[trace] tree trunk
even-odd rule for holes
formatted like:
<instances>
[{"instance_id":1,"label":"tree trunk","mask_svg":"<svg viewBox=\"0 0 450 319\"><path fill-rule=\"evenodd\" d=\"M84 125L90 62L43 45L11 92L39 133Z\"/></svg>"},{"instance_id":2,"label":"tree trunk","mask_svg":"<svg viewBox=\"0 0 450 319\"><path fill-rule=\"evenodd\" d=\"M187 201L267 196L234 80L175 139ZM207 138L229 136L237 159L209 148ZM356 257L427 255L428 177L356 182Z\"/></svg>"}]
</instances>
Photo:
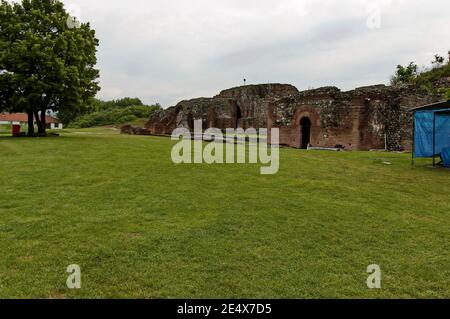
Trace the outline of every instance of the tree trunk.
<instances>
[{"instance_id":1,"label":"tree trunk","mask_svg":"<svg viewBox=\"0 0 450 319\"><path fill-rule=\"evenodd\" d=\"M46 109L42 109L41 112L40 128L39 133L40 136L46 136Z\"/></svg>"},{"instance_id":2,"label":"tree trunk","mask_svg":"<svg viewBox=\"0 0 450 319\"><path fill-rule=\"evenodd\" d=\"M35 118L38 129L38 135L42 134L41 133L42 128L41 125L41 119L39 115L39 113L36 109L34 112L34 114Z\"/></svg>"},{"instance_id":3,"label":"tree trunk","mask_svg":"<svg viewBox=\"0 0 450 319\"><path fill-rule=\"evenodd\" d=\"M31 137L31 136L35 136L34 125L34 116L32 111L29 111L27 112L28 116L28 131L27 135Z\"/></svg>"}]
</instances>

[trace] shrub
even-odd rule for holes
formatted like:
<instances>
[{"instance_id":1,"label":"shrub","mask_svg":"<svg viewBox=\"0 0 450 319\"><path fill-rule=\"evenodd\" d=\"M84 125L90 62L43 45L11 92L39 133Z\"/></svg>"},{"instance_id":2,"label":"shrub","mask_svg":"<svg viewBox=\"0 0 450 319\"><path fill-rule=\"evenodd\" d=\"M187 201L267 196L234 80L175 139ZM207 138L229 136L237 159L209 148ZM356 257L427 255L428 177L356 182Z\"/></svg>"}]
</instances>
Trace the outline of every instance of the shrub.
<instances>
[{"instance_id":1,"label":"shrub","mask_svg":"<svg viewBox=\"0 0 450 319\"><path fill-rule=\"evenodd\" d=\"M115 107L109 108L96 111L92 113L83 115L79 117L69 125L69 127L78 128L84 128L107 125L122 124L127 122L131 122L137 119L142 118L148 118L154 111L159 109L161 107L158 105L149 106L143 105L137 105L139 106Z\"/></svg>"},{"instance_id":2,"label":"shrub","mask_svg":"<svg viewBox=\"0 0 450 319\"><path fill-rule=\"evenodd\" d=\"M450 100L450 88L449 88L445 90L444 95L446 99Z\"/></svg>"},{"instance_id":3,"label":"shrub","mask_svg":"<svg viewBox=\"0 0 450 319\"><path fill-rule=\"evenodd\" d=\"M414 62L410 62L409 65L405 66L398 65L395 73L391 79L391 84L395 85L398 84L413 84L426 90L430 94L435 96L440 95L450 98L449 88L445 89L440 88L438 82L444 78L450 77L450 60L446 64L444 58L438 55L435 55L431 68L423 68L420 72L417 66Z\"/></svg>"},{"instance_id":4,"label":"shrub","mask_svg":"<svg viewBox=\"0 0 450 319\"><path fill-rule=\"evenodd\" d=\"M413 62L410 62L408 66L405 67L401 65L398 65L395 74L392 78L391 80L391 84L401 84L408 83L412 82L417 75L418 73L418 69L417 65Z\"/></svg>"}]
</instances>

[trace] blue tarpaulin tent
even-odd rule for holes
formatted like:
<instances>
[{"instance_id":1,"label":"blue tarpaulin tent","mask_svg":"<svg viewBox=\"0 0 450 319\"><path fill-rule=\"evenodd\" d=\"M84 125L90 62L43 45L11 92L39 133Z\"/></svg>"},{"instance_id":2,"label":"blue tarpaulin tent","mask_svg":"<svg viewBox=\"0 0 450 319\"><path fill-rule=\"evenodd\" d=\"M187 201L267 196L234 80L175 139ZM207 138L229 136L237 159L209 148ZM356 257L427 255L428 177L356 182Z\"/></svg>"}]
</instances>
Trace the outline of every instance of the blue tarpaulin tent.
<instances>
[{"instance_id":1,"label":"blue tarpaulin tent","mask_svg":"<svg viewBox=\"0 0 450 319\"><path fill-rule=\"evenodd\" d=\"M414 109L414 144L413 157L426 157L433 158L433 165L435 156L441 156L442 159L446 158L447 154L447 149L450 148L450 101L447 101L426 106Z\"/></svg>"},{"instance_id":2,"label":"blue tarpaulin tent","mask_svg":"<svg viewBox=\"0 0 450 319\"><path fill-rule=\"evenodd\" d=\"M443 164L443 166L448 167L450 167L450 147L446 148L444 148L444 149L441 153L441 157Z\"/></svg>"}]
</instances>

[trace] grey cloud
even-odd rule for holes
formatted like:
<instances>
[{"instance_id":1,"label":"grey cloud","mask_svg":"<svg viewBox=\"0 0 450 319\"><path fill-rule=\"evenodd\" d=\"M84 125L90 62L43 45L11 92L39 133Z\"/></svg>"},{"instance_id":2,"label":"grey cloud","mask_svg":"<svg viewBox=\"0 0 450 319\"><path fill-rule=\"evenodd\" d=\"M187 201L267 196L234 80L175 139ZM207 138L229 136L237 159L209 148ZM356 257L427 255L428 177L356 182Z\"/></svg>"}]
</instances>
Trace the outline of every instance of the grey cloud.
<instances>
[{"instance_id":1,"label":"grey cloud","mask_svg":"<svg viewBox=\"0 0 450 319\"><path fill-rule=\"evenodd\" d=\"M414 60L421 64L427 64L435 53L445 54L449 48L450 22L447 16L450 9L450 3L446 0L435 0L432 4L419 0L345 0L341 1L323 0L285 0L281 1L257 0L170 0L132 0L127 2L116 0L86 0L70 1L65 3L75 3L81 8L82 21L90 21L101 42L98 55L102 90L98 96L102 98L117 98L121 96L137 96L149 103L159 102L166 106L172 105L181 99L215 95L222 89L241 84L244 76L252 83L281 82L294 84L300 89L325 85L334 85L349 90L355 86L387 82L396 65ZM373 4L380 6L381 24L379 29L369 29L365 23Z\"/></svg>"}]
</instances>

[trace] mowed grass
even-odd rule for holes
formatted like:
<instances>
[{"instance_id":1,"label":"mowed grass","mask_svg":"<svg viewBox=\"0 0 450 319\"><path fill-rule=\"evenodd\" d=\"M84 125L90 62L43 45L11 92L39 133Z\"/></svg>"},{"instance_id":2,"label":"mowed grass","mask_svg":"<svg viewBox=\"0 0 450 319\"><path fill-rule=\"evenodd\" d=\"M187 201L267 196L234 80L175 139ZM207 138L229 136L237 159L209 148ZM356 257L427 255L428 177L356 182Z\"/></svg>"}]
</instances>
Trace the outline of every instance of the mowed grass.
<instances>
[{"instance_id":1,"label":"mowed grass","mask_svg":"<svg viewBox=\"0 0 450 319\"><path fill-rule=\"evenodd\" d=\"M174 165L170 156L173 142L165 138L154 137L122 136L112 129L92 129L66 132L57 138L0 138L0 298L351 298L450 298L450 170L430 168L424 159L412 168L409 154L365 152L322 152L281 149L280 172L273 176L260 176L260 165ZM367 266L378 263L382 270L382 290L367 289ZM68 290L66 267L72 264L81 265L82 289Z\"/></svg>"}]
</instances>

